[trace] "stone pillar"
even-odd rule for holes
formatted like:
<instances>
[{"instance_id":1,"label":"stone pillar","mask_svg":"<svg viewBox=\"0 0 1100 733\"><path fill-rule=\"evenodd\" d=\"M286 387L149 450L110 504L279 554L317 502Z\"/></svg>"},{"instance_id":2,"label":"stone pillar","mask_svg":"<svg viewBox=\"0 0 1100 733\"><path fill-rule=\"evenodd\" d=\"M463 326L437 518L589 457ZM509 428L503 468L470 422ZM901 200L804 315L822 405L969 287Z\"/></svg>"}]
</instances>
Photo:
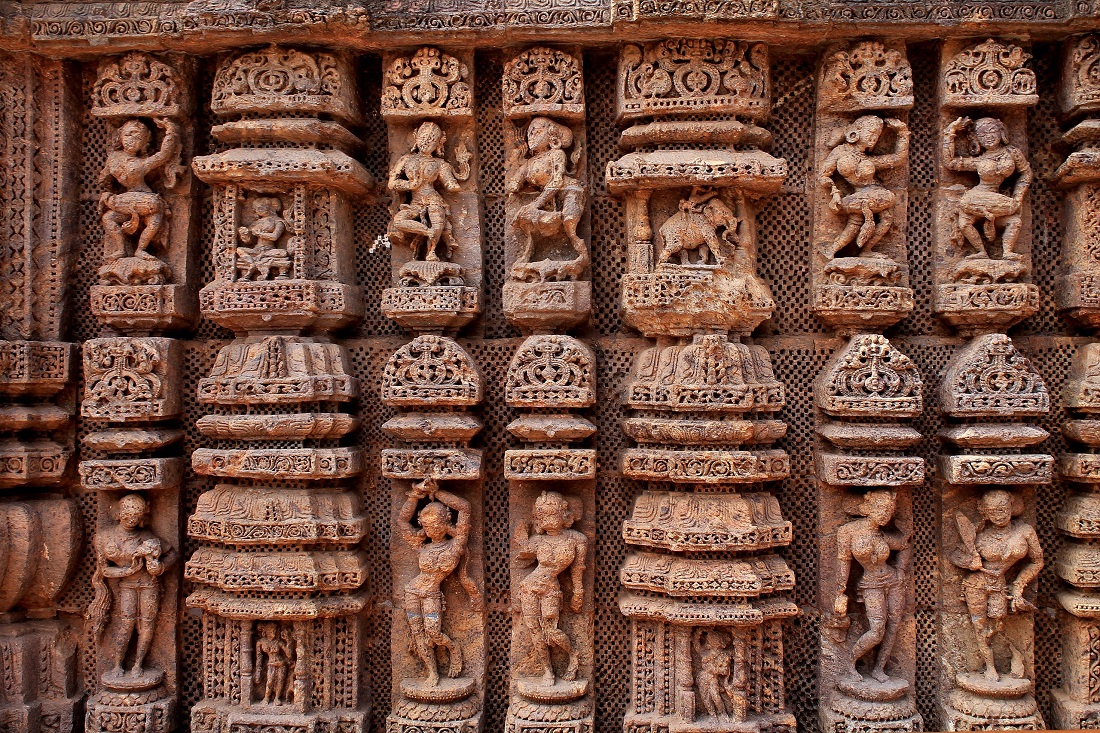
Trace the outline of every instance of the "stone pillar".
<instances>
[{"instance_id":1,"label":"stone pillar","mask_svg":"<svg viewBox=\"0 0 1100 733\"><path fill-rule=\"evenodd\" d=\"M632 688L624 725L626 731L747 729L794 730L795 722L784 702L782 622L799 611L780 594L793 588L795 577L781 557L768 551L791 542L791 524L783 520L778 503L760 484L789 476L787 453L767 447L785 433L786 425L769 417L784 404L784 387L775 379L767 350L748 341L749 334L775 309L771 294L757 275L756 211L761 198L778 192L787 174L787 162L767 154L772 135L759 125L770 112L768 49L764 44L718 39L670 39L622 48L619 60L618 120L623 123L622 146L637 149L608 164L606 179L611 192L626 199L632 251L622 285L622 319L656 343L638 354L624 399L638 413L622 423L626 434L640 445L623 454L623 476L648 483L622 530L630 551L621 570L620 610L632 621ZM696 84L689 90L673 81L687 74Z\"/></svg>"},{"instance_id":2,"label":"stone pillar","mask_svg":"<svg viewBox=\"0 0 1100 733\"><path fill-rule=\"evenodd\" d=\"M174 728L178 692L176 619L178 615L180 526L179 517L183 464L176 452L184 431L171 426L182 414L182 342L158 334L192 325L196 311L192 205L194 180L189 167L193 145L193 68L189 60L158 58L138 51L100 61L93 93L92 115L107 119L118 146L108 154L102 175L101 214L104 259L91 292L91 311L111 334L83 344L84 393L80 413L95 429L84 435L84 446L109 457L80 462L82 487L100 492L95 536L96 566L93 584L96 594L90 610L99 690L88 702L86 728L97 733L123 733L122 720L141 719L147 732L166 733Z\"/></svg>"},{"instance_id":3,"label":"stone pillar","mask_svg":"<svg viewBox=\"0 0 1100 733\"><path fill-rule=\"evenodd\" d=\"M941 140L936 161L939 184L935 193L933 280L935 312L971 340L952 357L943 376L936 402L950 424L939 436L945 446L936 460L941 578L938 617L940 690L937 725L944 731L985 727L1043 728L1033 692L1033 584L1044 561L1033 524L1035 487L1052 482L1053 457L1024 450L1047 439L1046 431L1020 421L1049 411L1049 397L1041 377L1003 331L1038 311L1039 289L1030 282L1030 209L1027 195L1034 176L1027 155L1026 116L1038 99L1026 49L1009 41L961 39L943 43L938 97ZM1005 546L1014 548L1008 562L999 557Z\"/></svg>"},{"instance_id":4,"label":"stone pillar","mask_svg":"<svg viewBox=\"0 0 1100 733\"><path fill-rule=\"evenodd\" d=\"M808 183L814 204L812 261L813 311L825 324L842 334L869 329L882 329L897 323L913 309L913 292L909 285L906 238L909 143L908 113L914 103L911 71L903 42L866 40L828 51L820 67L815 125L816 174Z\"/></svg>"},{"instance_id":5,"label":"stone pillar","mask_svg":"<svg viewBox=\"0 0 1100 733\"><path fill-rule=\"evenodd\" d=\"M332 340L332 332L363 317L361 290L354 284L352 205L370 198L374 184L365 168L348 154L360 144L349 128L359 121L353 64L345 54L274 47L224 57L216 73L210 109L224 121L212 130L224 151L194 159L195 174L213 187L216 234L213 254L216 278L199 293L202 316L234 331L236 338L220 350L211 373L198 384L199 402L213 409L197 423L203 435L226 442L228 447L196 450L191 459L195 473L218 478L219 484L202 495L188 523L188 535L203 544L187 562L185 576L198 585L186 602L203 613L204 697L192 710L191 729L196 733L268 731L274 728L365 733L370 696L363 686L363 616L369 606L366 555L358 546L368 528L359 499L347 482L363 470L361 452L340 444L358 422L339 408L358 396L358 381L350 375L345 347Z\"/></svg>"},{"instance_id":6,"label":"stone pillar","mask_svg":"<svg viewBox=\"0 0 1100 733\"><path fill-rule=\"evenodd\" d=\"M1058 468L1061 479L1071 483L1073 490L1055 520L1056 526L1068 538L1055 559L1055 572L1066 583L1057 595L1062 633L1062 686L1052 692L1052 724L1058 728L1094 728L1100 725L1100 680L1095 671L1100 662L1100 580L1095 571L1100 558L1100 464L1096 452L1100 445L1100 355L1100 344L1093 342L1080 347L1064 388L1062 403L1071 414L1062 431L1074 450L1059 457ZM1096 217L1100 215L1100 163L1096 159L1095 148L1100 139L1100 120L1093 118L1100 110L1100 86L1091 71L1100 59L1100 37L1092 34L1067 40L1059 100L1066 121L1071 127L1062 140L1072 151L1055 174L1054 183L1065 191L1063 217L1065 234L1058 304L1062 312L1092 334L1100 324L1100 264L1095 257Z\"/></svg>"},{"instance_id":7,"label":"stone pillar","mask_svg":"<svg viewBox=\"0 0 1100 733\"><path fill-rule=\"evenodd\" d=\"M579 52L537 47L514 53L504 67L503 86L506 158L506 281L503 294L506 317L528 335L509 364L505 387L505 403L525 412L507 427L512 436L526 445L505 451L504 470L509 483L509 511L512 527L512 630L510 703L506 726L508 733L537 733L551 724L564 733L585 733L594 727L594 534L596 455L593 448L571 446L595 434L595 425L569 410L589 408L595 403L595 354L581 341L562 333L587 319L591 308L583 77ZM561 597L559 612L548 617L540 610ZM549 551L561 558L547 561Z\"/></svg>"},{"instance_id":8,"label":"stone pillar","mask_svg":"<svg viewBox=\"0 0 1100 733\"><path fill-rule=\"evenodd\" d=\"M392 216L385 240L391 248L392 286L383 293L382 311L416 336L391 357L383 374L382 403L405 411L382 426L389 435L414 446L384 449L381 474L391 482L393 525L391 547L395 609L391 640L392 666L392 707L386 723L391 733L449 730L470 733L480 730L485 694L486 658L483 554L483 480L481 451L467 447L482 426L480 420L464 410L481 403L483 390L477 363L451 336L480 312L482 271L482 234L474 124L472 52L452 53L431 46L385 55L381 114L388 125L391 160L388 187L392 197Z\"/></svg>"},{"instance_id":9,"label":"stone pillar","mask_svg":"<svg viewBox=\"0 0 1100 733\"><path fill-rule=\"evenodd\" d=\"M815 405L819 414L815 465L820 493L820 602L823 610L820 677L822 729L833 731L882 730L922 730L922 719L915 707L916 637L911 564L912 492L925 484L924 459L903 453L913 450L922 437L917 430L899 421L918 416L922 409L922 383L916 366L879 334L858 334L834 355L815 384Z\"/></svg>"},{"instance_id":10,"label":"stone pillar","mask_svg":"<svg viewBox=\"0 0 1100 733\"><path fill-rule=\"evenodd\" d=\"M924 485L924 459L903 453L919 444L921 434L901 421L921 414L923 385L917 367L882 336L865 330L889 328L914 308L906 255L906 213L909 159L908 112L913 104L912 74L902 42L867 40L828 50L820 67L815 125L817 173L809 182L814 208L813 305L816 315L839 335L847 337L815 384L816 429L815 466L819 490L819 585L822 619L819 714L822 728L829 731L921 730L923 722L915 707L916 643L911 563L912 491Z\"/></svg>"},{"instance_id":11,"label":"stone pillar","mask_svg":"<svg viewBox=\"0 0 1100 733\"><path fill-rule=\"evenodd\" d=\"M0 439L0 556L0 672L5 680L0 693L0 718L13 733L69 733L81 726L78 718L84 695L78 681L78 640L81 628L59 614L57 604L79 563L83 529L79 510L70 493L73 484L75 348L66 339L70 305L66 283L77 226L77 149L79 114L73 67L24 54L18 57L0 55L0 170L0 210L5 213L0 241Z\"/></svg>"}]
</instances>

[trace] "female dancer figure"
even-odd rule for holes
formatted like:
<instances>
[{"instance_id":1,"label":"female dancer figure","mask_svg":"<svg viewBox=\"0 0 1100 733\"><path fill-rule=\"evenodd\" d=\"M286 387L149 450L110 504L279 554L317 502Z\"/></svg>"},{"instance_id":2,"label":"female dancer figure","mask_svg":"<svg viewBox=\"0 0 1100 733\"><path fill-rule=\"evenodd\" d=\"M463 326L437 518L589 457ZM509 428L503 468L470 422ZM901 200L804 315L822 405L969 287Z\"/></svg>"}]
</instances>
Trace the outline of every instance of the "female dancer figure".
<instances>
[{"instance_id":1,"label":"female dancer figure","mask_svg":"<svg viewBox=\"0 0 1100 733\"><path fill-rule=\"evenodd\" d=\"M909 150L910 131L904 123L894 118L883 119L874 115L863 115L842 131L844 136L832 142L832 149L825 160L820 180L821 186L830 188L831 194L829 206L837 215L847 215L847 224L824 254L831 259L855 240L861 253L870 253L876 245L892 228L896 195L881 184L877 176L880 171L897 168L907 162ZM879 155L870 154L880 140L884 127L888 127L896 133L895 152ZM840 176L846 184L854 189L852 193L843 195L835 179L836 174Z\"/></svg>"},{"instance_id":2,"label":"female dancer figure","mask_svg":"<svg viewBox=\"0 0 1100 733\"><path fill-rule=\"evenodd\" d=\"M1004 622L1010 615L1034 610L1034 606L1024 598L1025 590L1038 576L1044 564L1041 546L1036 532L1031 525L1012 519L1022 509L1008 491L997 489L984 492L978 504L978 511L982 519L976 527L962 512L955 516L962 543L950 558L952 563L969 572L963 582L963 593L981 657L984 663L984 678L991 683L1002 679L995 665L992 643L994 637L1001 634L1011 651L1010 678L1024 678L1024 659L1022 653L1004 632ZM1009 575L1015 566L1027 560L1010 583Z\"/></svg>"},{"instance_id":3,"label":"female dancer figure","mask_svg":"<svg viewBox=\"0 0 1100 733\"><path fill-rule=\"evenodd\" d=\"M427 687L436 687L439 683L437 649L445 649L448 657L447 677L454 679L461 674L463 663L461 651L443 630L443 614L445 603L441 585L461 564L460 581L469 597L475 604L480 602L480 596L466 569L467 547L471 524L471 507L467 501L438 487L436 480L429 478L413 485L400 512L400 533L407 544L417 552L419 573L405 588L405 607L413 653L425 667ZM424 497L431 500L416 514L416 506ZM458 514L455 523L451 523L451 510ZM420 526L418 530L412 522L415 513Z\"/></svg>"},{"instance_id":4,"label":"female dancer figure","mask_svg":"<svg viewBox=\"0 0 1100 733\"><path fill-rule=\"evenodd\" d=\"M968 258L988 258L986 246L995 240L997 223L1002 224L1002 259L1022 259L1021 255L1014 250L1021 230L1023 200L1033 180L1033 172L1027 159L1021 150L1009 144L1005 126L999 119L986 117L973 122L969 118L961 117L949 124L943 140L943 160L949 170L976 173L980 183L962 194L958 203L958 216L952 241L958 246L965 240L975 251ZM956 138L961 131L973 126L975 144L972 156L959 156L956 152ZM1018 174L1011 195L1002 194L1001 187L1014 174ZM985 242L975 225L983 219Z\"/></svg>"}]
</instances>

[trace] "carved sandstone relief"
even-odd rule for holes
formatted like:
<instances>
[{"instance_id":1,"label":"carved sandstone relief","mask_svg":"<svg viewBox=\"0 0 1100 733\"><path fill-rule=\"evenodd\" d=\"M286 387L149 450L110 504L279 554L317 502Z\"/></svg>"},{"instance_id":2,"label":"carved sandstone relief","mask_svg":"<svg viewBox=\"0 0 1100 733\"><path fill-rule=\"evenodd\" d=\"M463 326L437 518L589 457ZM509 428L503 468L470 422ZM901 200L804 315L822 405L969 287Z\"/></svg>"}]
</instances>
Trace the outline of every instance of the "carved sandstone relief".
<instances>
[{"instance_id":1,"label":"carved sandstone relief","mask_svg":"<svg viewBox=\"0 0 1100 733\"><path fill-rule=\"evenodd\" d=\"M1091 728L1100 720L1100 688L1095 671L1100 661L1100 605L1096 591L1100 587L1095 540L1100 537L1100 505L1096 491L1100 478L1095 451L1100 442L1095 415L1100 409L1100 344L1088 343L1078 349L1061 398L1072 416L1063 425L1063 433L1073 451L1058 457L1058 472L1061 478L1071 484L1072 491L1055 519L1055 525L1067 538L1054 559L1054 571L1063 582L1057 594L1061 634L1061 660L1062 684L1052 692L1052 724L1060 728Z\"/></svg>"},{"instance_id":2,"label":"carved sandstone relief","mask_svg":"<svg viewBox=\"0 0 1100 733\"><path fill-rule=\"evenodd\" d=\"M942 319L964 332L1007 328L1038 311L1038 288L1031 283L1031 242L1028 194L1034 175L1028 157L1026 126L1027 109L1037 103L1034 72L1027 66L1030 56L1024 47L1007 41L991 39L983 41L949 41L942 48L939 95L941 134L937 162L939 183L935 203L933 276L935 284L934 309Z\"/></svg>"},{"instance_id":3,"label":"carved sandstone relief","mask_svg":"<svg viewBox=\"0 0 1100 733\"><path fill-rule=\"evenodd\" d=\"M410 330L456 329L470 322L481 311L480 292L482 277L480 202L478 194L474 117L472 53L453 55L435 47L424 47L407 54L385 55L382 115L388 124L391 159L388 182L391 199L391 220L383 242L392 248L393 287L383 292L382 313Z\"/></svg>"},{"instance_id":4,"label":"carved sandstone relief","mask_svg":"<svg viewBox=\"0 0 1100 733\"><path fill-rule=\"evenodd\" d=\"M916 647L912 568L912 492L924 486L924 459L903 452L912 452L922 437L918 431L900 421L921 414L923 384L915 365L880 335L858 334L831 358L815 385L815 402L819 414L815 460L820 495L822 644L820 717L823 729L838 731L883 730L922 730L923 722L916 706Z\"/></svg>"},{"instance_id":5,"label":"carved sandstone relief","mask_svg":"<svg viewBox=\"0 0 1100 733\"><path fill-rule=\"evenodd\" d=\"M587 319L591 306L583 79L579 53L537 46L517 53L505 64L503 83L506 143L506 221L504 309L508 319L529 335L515 351L506 375L505 402L523 413L508 426L509 433L523 445L505 450L504 473L509 482L513 603L510 702L506 725L509 733L532 733L552 724L559 730L580 733L594 728L594 530L596 455L594 448L569 445L595 435L595 425L570 410L590 408L596 401L594 352L580 340L561 333Z\"/></svg>"},{"instance_id":6,"label":"carved sandstone relief","mask_svg":"<svg viewBox=\"0 0 1100 733\"><path fill-rule=\"evenodd\" d=\"M197 422L202 434L228 443L228 447L199 449L192 454L192 469L219 482L201 495L188 523L188 536L202 544L186 563L185 577L196 585L187 605L202 612L204 699L191 710L192 732L261 731L287 728L365 733L370 699L363 682L363 619L369 607L366 554L357 548L367 532L364 514L347 482L364 469L360 450L339 444L358 422L339 409L358 395L358 380L351 375L345 347L331 340L331 332L363 316L362 296L353 276L352 204L370 199L374 183L364 167L348 154L359 145L351 129L359 120L352 63L344 54L272 46L222 57L214 81L210 109L223 120L212 130L219 151L193 161L194 172L214 189L214 280L199 293L203 316L234 331L237 338L220 350L210 374L197 384L198 401L214 411Z\"/></svg>"},{"instance_id":7,"label":"carved sandstone relief","mask_svg":"<svg viewBox=\"0 0 1100 733\"><path fill-rule=\"evenodd\" d=\"M1039 729L1045 727L1034 696L1033 583L1044 563L1034 528L1035 489L1052 483L1053 457L1035 450L1049 436L1045 430L1019 422L1023 418L1042 415L1050 409L1050 399L1042 378L1006 335L994 333L975 337L952 358L940 384L937 403L950 424L938 435L946 447L937 458L941 591L938 623L940 670L939 724L943 730L972 730L979 726Z\"/></svg>"},{"instance_id":8,"label":"carved sandstone relief","mask_svg":"<svg viewBox=\"0 0 1100 733\"><path fill-rule=\"evenodd\" d=\"M0 662L4 674L0 717L14 733L69 732L79 728L84 696L79 659L83 637L80 620L62 609L62 597L72 581L80 559L84 529L79 507L71 493L74 476L75 346L66 341L71 306L67 280L77 230L75 166L68 164L77 157L78 121L71 67L64 62L0 54L0 244L0 486L5 490L0 505Z\"/></svg>"},{"instance_id":9,"label":"carved sandstone relief","mask_svg":"<svg viewBox=\"0 0 1100 733\"><path fill-rule=\"evenodd\" d=\"M1063 146L1070 148L1068 156L1055 173L1052 182L1064 192L1063 221L1065 232L1062 249L1062 261L1059 275L1058 304L1061 310L1084 327L1093 328L1100 324L1100 246L1096 241L1096 222L1100 212L1100 159L1097 154L1097 146L1100 142L1100 121L1094 118L1100 108L1100 98L1094 70L1100 58L1100 39L1095 35L1086 35L1066 42L1060 100L1064 117L1071 127L1062 137Z\"/></svg>"},{"instance_id":10,"label":"carved sandstone relief","mask_svg":"<svg viewBox=\"0 0 1100 733\"><path fill-rule=\"evenodd\" d=\"M381 113L388 126L391 157L388 185L391 196L391 219L384 239L391 248L392 286L383 293L382 312L416 336L392 355L384 369L381 402L404 411L383 424L383 431L410 446L382 450L382 473L392 488L393 525L391 551L395 612L391 634L392 706L386 724L392 733L442 729L473 733L481 729L486 674L485 607L483 596L483 497L481 451L467 447L481 428L481 421L463 410L482 402L482 376L470 355L450 336L477 316L481 308L482 250L475 139L472 54L426 47L385 56Z\"/></svg>"},{"instance_id":11,"label":"carved sandstone relief","mask_svg":"<svg viewBox=\"0 0 1100 733\"><path fill-rule=\"evenodd\" d=\"M91 296L91 311L106 325L128 332L146 333L184 328L192 324L196 315L194 284L197 270L192 247L196 226L192 214L194 181L189 166L193 145L192 62L187 58L163 59L137 51L101 60L93 90L91 114L109 120L110 150L98 179L102 189L99 200L100 218L103 230L103 258Z\"/></svg>"},{"instance_id":12,"label":"carved sandstone relief","mask_svg":"<svg viewBox=\"0 0 1100 733\"><path fill-rule=\"evenodd\" d=\"M382 452L382 474L393 486L394 528L391 535L395 615L390 639L393 664L393 706L387 722L392 731L417 731L433 726L469 733L480 731L486 660L482 554L483 516L481 452L466 447L481 428L480 420L458 409L478 404L482 397L481 376L471 358L454 340L427 333L412 340L391 357L383 373L382 403L408 410L383 424L385 433L419 447L386 448Z\"/></svg>"},{"instance_id":13,"label":"carved sandstone relief","mask_svg":"<svg viewBox=\"0 0 1100 733\"><path fill-rule=\"evenodd\" d=\"M586 319L591 308L591 285L587 278L590 262L587 214L587 162L585 142L583 76L579 57L554 48L536 47L518 53L504 68L506 175L506 229L505 264L508 279L504 287L504 309L510 321L527 331L570 327Z\"/></svg>"},{"instance_id":14,"label":"carved sandstone relief","mask_svg":"<svg viewBox=\"0 0 1100 733\"><path fill-rule=\"evenodd\" d=\"M913 103L912 74L902 42L862 41L827 52L821 66L816 121L817 178L812 182L815 206L812 269L814 282L813 307L818 317L837 331L887 327L904 317L914 307L906 260L906 214L910 131L906 122Z\"/></svg>"},{"instance_id":15,"label":"carved sandstone relief","mask_svg":"<svg viewBox=\"0 0 1100 733\"><path fill-rule=\"evenodd\" d=\"M768 553L741 558L739 552L764 550L789 543L790 530L773 498L758 490L760 483L787 477L790 466L785 452L766 448L785 433L785 424L767 418L784 404L783 387L774 378L768 352L742 340L773 312L774 301L756 272L757 247L755 216L760 199L778 191L786 175L786 162L766 153L772 135L759 126L771 108L767 46L721 39L673 39L622 48L619 59L618 120L626 125L621 145L636 149L607 165L608 189L626 200L628 273L623 277L621 301L624 321L657 343L638 354L627 389L626 404L640 413L623 421L623 431L640 445L623 453L623 476L648 483L623 530L629 551L621 570L620 610L631 620L632 689L624 729L727 730L746 725L793 731L794 720L784 703L782 622L798 609L780 595L794 586L794 576L780 557Z\"/></svg>"}]
</instances>

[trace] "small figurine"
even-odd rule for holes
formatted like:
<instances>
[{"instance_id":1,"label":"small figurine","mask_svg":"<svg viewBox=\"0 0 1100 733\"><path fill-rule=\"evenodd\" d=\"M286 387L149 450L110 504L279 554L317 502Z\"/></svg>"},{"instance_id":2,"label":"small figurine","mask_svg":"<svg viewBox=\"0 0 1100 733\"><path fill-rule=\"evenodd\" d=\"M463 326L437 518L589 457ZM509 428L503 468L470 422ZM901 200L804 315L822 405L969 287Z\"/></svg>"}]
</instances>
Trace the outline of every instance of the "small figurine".
<instances>
[{"instance_id":1,"label":"small figurine","mask_svg":"<svg viewBox=\"0 0 1100 733\"><path fill-rule=\"evenodd\" d=\"M534 562L537 566L519 583L518 596L523 622L529 636L531 648L529 663L547 686L555 685L555 674L551 659L551 649L556 647L568 655L568 665L561 678L568 681L575 680L578 672L579 660L572 641L559 625L564 593L558 576L569 570L572 588L569 610L580 614L584 601L584 588L583 584L588 542L584 534L570 528L577 519L568 501L558 492L544 491L534 502L532 523L520 523L515 533L516 560L523 566Z\"/></svg>"},{"instance_id":2,"label":"small figurine","mask_svg":"<svg viewBox=\"0 0 1100 733\"><path fill-rule=\"evenodd\" d=\"M975 251L967 257L988 259L987 244L994 243L998 223L1002 225L1002 259L1020 260L1023 257L1015 249L1022 225L1023 200L1033 180L1032 168L1023 152L1018 148L1009 144L1006 128L999 119L986 117L973 122L968 118L960 117L948 125L943 141L943 163L949 170L976 173L980 182L962 194L958 202L958 215L952 240L957 245L967 242ZM973 127L974 143L970 156L959 156L956 152L956 139L961 131ZM1017 176L1010 196L1001 192L1002 185L1013 175ZM977 222L984 220L984 241L976 226Z\"/></svg>"},{"instance_id":3,"label":"small figurine","mask_svg":"<svg viewBox=\"0 0 1100 733\"><path fill-rule=\"evenodd\" d=\"M144 528L148 517L148 505L142 494L133 493L123 496L118 503L118 525L100 530L95 539L97 558L93 582L95 595L89 611L94 637L100 639L111 620L110 614L113 604L117 601L117 630L111 642L103 647L114 665L107 675L115 679L157 677L164 674L158 670L146 670L145 661L152 644L162 592L162 576L177 560L177 553L152 532ZM137 636L132 665L128 673L124 671L124 661L135 631ZM117 589L113 594L107 580L117 580Z\"/></svg>"},{"instance_id":4,"label":"small figurine","mask_svg":"<svg viewBox=\"0 0 1100 733\"><path fill-rule=\"evenodd\" d=\"M274 622L259 624L260 637L255 644L255 668L259 678L261 669L265 682L262 704L282 705L288 677L288 673L293 671L291 647L287 640L280 637L278 624Z\"/></svg>"},{"instance_id":5,"label":"small figurine","mask_svg":"<svg viewBox=\"0 0 1100 733\"><path fill-rule=\"evenodd\" d=\"M710 716L718 719L742 721L747 717L748 701L743 689L747 681L745 666L747 662L744 642L735 638L732 652L724 633L716 629L696 629L692 639L692 645L700 660L697 684L704 708Z\"/></svg>"},{"instance_id":6,"label":"small figurine","mask_svg":"<svg viewBox=\"0 0 1100 733\"><path fill-rule=\"evenodd\" d=\"M165 132L158 152L148 154L152 133L140 119L128 119L118 130L118 149L110 152L99 178L100 185L107 186L115 182L123 188L123 192L104 191L100 198L104 231L104 264L100 272L101 280L110 284L163 284L168 267L149 252L150 245L163 243L164 227L169 211L165 199L151 188L147 179L159 173L166 188L174 188L183 169L179 162L182 147L179 124L167 118L154 118L155 124ZM117 272L114 266L127 256L151 261L140 268L135 265ZM132 252L128 252L127 237L137 235Z\"/></svg>"},{"instance_id":7,"label":"small figurine","mask_svg":"<svg viewBox=\"0 0 1100 733\"><path fill-rule=\"evenodd\" d=\"M728 263L727 248L739 251L738 230L742 217L736 214L713 189L695 186L688 197L681 199L677 212L667 219L659 230L662 243L658 256L658 265L671 265L673 256L679 256L679 266L723 267Z\"/></svg>"},{"instance_id":8,"label":"small figurine","mask_svg":"<svg viewBox=\"0 0 1100 733\"><path fill-rule=\"evenodd\" d=\"M859 518L845 524L837 531L837 587L841 590L834 602L833 613L838 617L846 617L849 609L849 598L845 591L853 564L858 563L863 571L857 588L864 607L868 628L856 641L852 648L849 678L857 685L864 680L855 667L860 660L878 649L870 675L878 683L888 683L892 681L885 669L891 657L899 628L904 616L910 545L907 534L885 530L894 518L896 507L896 494L888 490L873 490L864 495L858 509ZM890 563L891 553L897 553L895 563Z\"/></svg>"},{"instance_id":9,"label":"small figurine","mask_svg":"<svg viewBox=\"0 0 1100 733\"><path fill-rule=\"evenodd\" d=\"M409 201L401 203L389 226L388 236L391 242L406 245L412 249L413 259L434 262L448 259L456 244L452 231L449 207L437 186L448 192L458 191L462 181L468 180L470 155L463 144L455 152L458 163L458 171L442 157L447 136L437 123L427 121L420 124L413 134L409 152L401 157L390 172L388 189L396 194L409 193ZM438 247L442 241L445 249L441 259Z\"/></svg>"},{"instance_id":10,"label":"small figurine","mask_svg":"<svg viewBox=\"0 0 1100 733\"><path fill-rule=\"evenodd\" d=\"M896 195L881 184L877 177L879 172L900 167L908 160L910 131L904 123L894 118L883 119L874 115L863 115L841 131L841 136L829 143L831 149L823 164L820 185L831 190L829 207L835 214L848 216L844 228L825 252L826 257L833 258L854 241L862 254L869 254L890 230L893 224ZM897 135L894 152L878 155L872 154L886 126ZM853 191L844 196L835 179L838 174Z\"/></svg>"},{"instance_id":11,"label":"small figurine","mask_svg":"<svg viewBox=\"0 0 1100 733\"><path fill-rule=\"evenodd\" d=\"M282 204L278 197L259 197L251 201L249 206L253 221L251 225L238 227L238 238L243 245L250 245L255 242L254 246L237 246L236 251L236 268L241 280L268 280L273 269L276 281L289 279L293 264L291 256L294 252L293 239L290 246L283 248L278 245L287 232L287 223L280 215Z\"/></svg>"}]
</instances>

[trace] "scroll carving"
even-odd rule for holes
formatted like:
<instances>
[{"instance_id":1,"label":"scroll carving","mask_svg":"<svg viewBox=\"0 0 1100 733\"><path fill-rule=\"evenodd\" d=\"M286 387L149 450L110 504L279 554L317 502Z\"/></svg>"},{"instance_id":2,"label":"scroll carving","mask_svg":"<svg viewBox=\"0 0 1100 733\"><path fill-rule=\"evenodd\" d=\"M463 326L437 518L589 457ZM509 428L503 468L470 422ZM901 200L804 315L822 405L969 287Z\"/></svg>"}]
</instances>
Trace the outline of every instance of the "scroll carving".
<instances>
[{"instance_id":1,"label":"scroll carving","mask_svg":"<svg viewBox=\"0 0 1100 733\"><path fill-rule=\"evenodd\" d=\"M776 307L767 287L757 275L756 213L764 197L777 192L786 175L786 162L766 153L771 134L759 126L771 107L766 46L718 39L674 40L625 47L619 54L619 121L634 124L622 132L623 148L641 148L607 164L607 186L626 201L627 271L622 284L623 321L658 343L638 353L626 391L626 404L642 413L623 422L624 431L642 445L624 451L621 472L629 478L671 485L674 491L663 492L653 483L641 494L623 531L630 553L620 572L620 610L632 621L632 693L624 724L627 731L657 728L720 730L748 725L793 731L795 718L785 708L781 685L763 669L783 670L780 624L798 609L779 595L793 586L793 575L780 557L762 552L790 541L777 504L758 484L784 478L791 472L786 452L766 447L785 432L783 423L765 418L785 404L783 386L775 379L767 351L743 341ZM721 551L755 551L752 564L694 554ZM690 601L677 583L680 577L693 584ZM717 576L739 581L718 585L702 579Z\"/></svg>"},{"instance_id":2,"label":"scroll carving","mask_svg":"<svg viewBox=\"0 0 1100 733\"><path fill-rule=\"evenodd\" d=\"M198 401L211 413L198 420L199 431L230 446L194 450L191 459L193 473L213 478L188 522L188 534L200 543L183 570L194 589L186 604L202 615L203 645L212 651L203 666L204 697L191 710L191 730L200 733L232 729L238 733L299 729L366 732L370 706L359 653L370 599L366 558L357 548L367 529L362 505L347 483L365 469L360 449L337 444L357 422L339 409L358 396L359 382L351 375L346 347L331 340L331 331L361 318L365 306L353 274L352 204L369 201L374 181L353 155L361 144L348 127L359 121L355 77L349 58L342 54L273 46L223 57L215 75L210 108L222 118L212 133L222 146L192 163L196 174L213 188L214 280L199 294L203 316L234 331L237 338L220 348L210 373L197 382Z\"/></svg>"}]
</instances>

